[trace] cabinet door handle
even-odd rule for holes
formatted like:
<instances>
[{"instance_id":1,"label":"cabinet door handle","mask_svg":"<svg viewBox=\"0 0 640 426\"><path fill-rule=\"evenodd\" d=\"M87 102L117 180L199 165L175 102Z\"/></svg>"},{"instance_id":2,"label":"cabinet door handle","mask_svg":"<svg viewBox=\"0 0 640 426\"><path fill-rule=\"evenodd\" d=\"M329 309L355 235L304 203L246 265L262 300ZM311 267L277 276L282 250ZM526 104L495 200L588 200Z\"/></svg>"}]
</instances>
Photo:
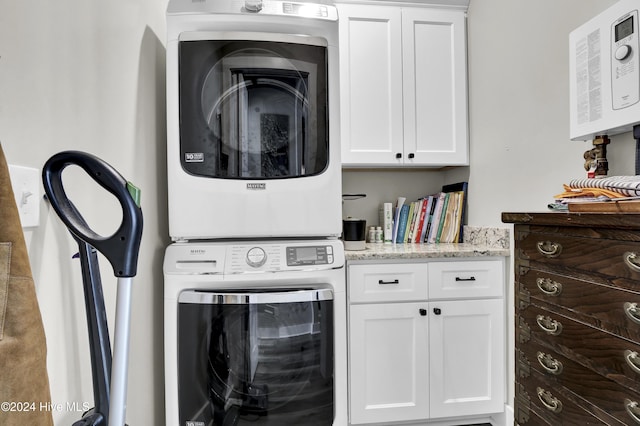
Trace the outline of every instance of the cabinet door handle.
<instances>
[{"instance_id":1,"label":"cabinet door handle","mask_svg":"<svg viewBox=\"0 0 640 426\"><path fill-rule=\"evenodd\" d=\"M626 363L627 363L632 370L637 373L640 374L640 360L637 352L635 351L629 350L625 350L624 354Z\"/></svg>"},{"instance_id":2,"label":"cabinet door handle","mask_svg":"<svg viewBox=\"0 0 640 426\"><path fill-rule=\"evenodd\" d=\"M630 269L635 272L640 272L640 264L636 263L638 257L637 253L633 252L625 252L623 256L624 262L629 268Z\"/></svg>"},{"instance_id":3,"label":"cabinet door handle","mask_svg":"<svg viewBox=\"0 0 640 426\"><path fill-rule=\"evenodd\" d=\"M466 278L459 277L455 277L455 281L458 282L471 282L476 281L476 278L473 276Z\"/></svg>"},{"instance_id":4,"label":"cabinet door handle","mask_svg":"<svg viewBox=\"0 0 640 426\"><path fill-rule=\"evenodd\" d=\"M624 403L625 407L626 410L629 415L636 423L640 424L640 410L638 402L630 400L631 399L625 399Z\"/></svg>"},{"instance_id":5,"label":"cabinet door handle","mask_svg":"<svg viewBox=\"0 0 640 426\"><path fill-rule=\"evenodd\" d=\"M551 374L556 375L561 375L563 368L563 364L559 361L548 354L541 352L537 352L537 359L539 363L545 371Z\"/></svg>"},{"instance_id":6,"label":"cabinet door handle","mask_svg":"<svg viewBox=\"0 0 640 426\"><path fill-rule=\"evenodd\" d=\"M419 309L419 314L422 316L426 316L427 314L427 310L423 308Z\"/></svg>"},{"instance_id":7,"label":"cabinet door handle","mask_svg":"<svg viewBox=\"0 0 640 426\"><path fill-rule=\"evenodd\" d=\"M400 159L402 158L402 154L400 153L396 153L395 157L396 159Z\"/></svg>"},{"instance_id":8,"label":"cabinet door handle","mask_svg":"<svg viewBox=\"0 0 640 426\"><path fill-rule=\"evenodd\" d=\"M381 279L378 282L379 285L397 284L399 284L399 280L397 279L396 279L392 281L385 281Z\"/></svg>"},{"instance_id":9,"label":"cabinet door handle","mask_svg":"<svg viewBox=\"0 0 640 426\"><path fill-rule=\"evenodd\" d=\"M536 321L539 327L545 332L551 335L555 335L556 336L561 334L562 330L562 324L559 322L550 318L551 317L546 317L542 315L538 315L536 318Z\"/></svg>"},{"instance_id":10,"label":"cabinet door handle","mask_svg":"<svg viewBox=\"0 0 640 426\"><path fill-rule=\"evenodd\" d=\"M624 305L624 309L625 313L629 319L635 323L640 325L640 310L638 307L637 303L626 302Z\"/></svg>"},{"instance_id":11,"label":"cabinet door handle","mask_svg":"<svg viewBox=\"0 0 640 426\"><path fill-rule=\"evenodd\" d=\"M557 414L561 412L563 407L562 402L551 394L552 393L540 387L537 387L537 394L539 399L544 406L546 408L550 411Z\"/></svg>"},{"instance_id":12,"label":"cabinet door handle","mask_svg":"<svg viewBox=\"0 0 640 426\"><path fill-rule=\"evenodd\" d=\"M409 153L408 156L409 159L413 159L415 156L415 154L413 153Z\"/></svg>"},{"instance_id":13,"label":"cabinet door handle","mask_svg":"<svg viewBox=\"0 0 640 426\"><path fill-rule=\"evenodd\" d=\"M441 313L442 313L440 308L434 308L433 311L435 315L441 315Z\"/></svg>"},{"instance_id":14,"label":"cabinet door handle","mask_svg":"<svg viewBox=\"0 0 640 426\"><path fill-rule=\"evenodd\" d=\"M538 252L544 256L549 257L556 257L560 255L562 251L562 246L561 244L549 241L538 241L536 245Z\"/></svg>"},{"instance_id":15,"label":"cabinet door handle","mask_svg":"<svg viewBox=\"0 0 640 426\"><path fill-rule=\"evenodd\" d=\"M562 291L562 284L556 281L552 280L548 278L537 278L536 283L538 288L545 294L551 296L559 296Z\"/></svg>"}]
</instances>

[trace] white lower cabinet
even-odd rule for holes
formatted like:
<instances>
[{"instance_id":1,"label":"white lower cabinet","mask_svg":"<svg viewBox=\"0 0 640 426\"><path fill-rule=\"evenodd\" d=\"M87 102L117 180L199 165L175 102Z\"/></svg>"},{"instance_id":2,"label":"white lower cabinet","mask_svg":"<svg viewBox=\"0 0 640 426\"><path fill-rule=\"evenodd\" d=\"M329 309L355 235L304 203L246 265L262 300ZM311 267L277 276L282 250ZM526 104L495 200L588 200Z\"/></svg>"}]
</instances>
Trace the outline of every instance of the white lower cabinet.
<instances>
[{"instance_id":1,"label":"white lower cabinet","mask_svg":"<svg viewBox=\"0 0 640 426\"><path fill-rule=\"evenodd\" d=\"M429 390L425 382L428 372L428 322L426 317L419 314L420 309L426 310L426 303L390 303L357 305L350 307L350 325L349 329L351 354L350 383L351 424L357 424L381 422L405 421L429 417Z\"/></svg>"},{"instance_id":2,"label":"white lower cabinet","mask_svg":"<svg viewBox=\"0 0 640 426\"><path fill-rule=\"evenodd\" d=\"M349 415L351 424L423 422L433 419L481 416L503 412L505 400L505 359L504 258L492 258L488 260L474 260L387 264L357 264L348 266L349 311ZM454 296L443 296L442 288L449 289ZM379 286L379 291L374 291L373 284ZM429 297L431 288L435 297ZM464 298L467 293L473 298Z\"/></svg>"}]
</instances>

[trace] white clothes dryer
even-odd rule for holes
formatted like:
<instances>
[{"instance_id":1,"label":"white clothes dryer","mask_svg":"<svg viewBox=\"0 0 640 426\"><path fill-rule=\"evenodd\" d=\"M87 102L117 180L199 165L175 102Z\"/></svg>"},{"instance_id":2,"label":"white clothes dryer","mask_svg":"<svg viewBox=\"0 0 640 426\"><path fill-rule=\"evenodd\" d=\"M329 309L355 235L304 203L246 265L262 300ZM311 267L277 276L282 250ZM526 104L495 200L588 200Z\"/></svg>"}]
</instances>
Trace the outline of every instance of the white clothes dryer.
<instances>
[{"instance_id":1,"label":"white clothes dryer","mask_svg":"<svg viewBox=\"0 0 640 426\"><path fill-rule=\"evenodd\" d=\"M289 240L249 243L241 242L175 243L167 248L164 264L165 288L164 308L165 320L165 368L166 424L173 426L271 426L276 425L347 426L347 367L345 261L342 242L332 238L309 241Z\"/></svg>"},{"instance_id":2,"label":"white clothes dryer","mask_svg":"<svg viewBox=\"0 0 640 426\"><path fill-rule=\"evenodd\" d=\"M341 183L338 45L337 9L331 4L260 0L170 0L167 14L167 138L169 233L174 241L231 238L294 238L339 237L341 230Z\"/></svg>"}]
</instances>

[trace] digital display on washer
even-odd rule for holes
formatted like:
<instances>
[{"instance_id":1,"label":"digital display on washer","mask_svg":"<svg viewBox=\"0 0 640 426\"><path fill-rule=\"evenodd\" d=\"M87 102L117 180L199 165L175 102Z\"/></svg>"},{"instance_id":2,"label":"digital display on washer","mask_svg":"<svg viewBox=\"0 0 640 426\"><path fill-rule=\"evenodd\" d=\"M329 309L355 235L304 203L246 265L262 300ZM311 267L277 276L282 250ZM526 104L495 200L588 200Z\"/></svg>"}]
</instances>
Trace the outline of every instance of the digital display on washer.
<instances>
[{"instance_id":1,"label":"digital display on washer","mask_svg":"<svg viewBox=\"0 0 640 426\"><path fill-rule=\"evenodd\" d=\"M634 32L633 16L629 17L615 26L615 41L617 42L626 37L630 35Z\"/></svg>"},{"instance_id":2,"label":"digital display on washer","mask_svg":"<svg viewBox=\"0 0 640 426\"><path fill-rule=\"evenodd\" d=\"M327 246L303 246L299 247L287 247L287 266L311 265L326 264L330 263L329 260L328 251L329 251Z\"/></svg>"}]
</instances>

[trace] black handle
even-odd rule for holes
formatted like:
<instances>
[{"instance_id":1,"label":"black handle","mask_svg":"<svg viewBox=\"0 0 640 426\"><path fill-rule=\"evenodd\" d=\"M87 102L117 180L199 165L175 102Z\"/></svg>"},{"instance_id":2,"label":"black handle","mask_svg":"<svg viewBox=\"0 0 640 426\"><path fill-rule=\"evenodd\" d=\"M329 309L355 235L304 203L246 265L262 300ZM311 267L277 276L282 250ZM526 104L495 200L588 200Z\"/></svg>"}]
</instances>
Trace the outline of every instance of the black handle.
<instances>
[{"instance_id":1,"label":"black handle","mask_svg":"<svg viewBox=\"0 0 640 426\"><path fill-rule=\"evenodd\" d=\"M427 310L422 308L420 309L419 310L419 314L422 316L426 316L427 314Z\"/></svg>"},{"instance_id":2,"label":"black handle","mask_svg":"<svg viewBox=\"0 0 640 426\"><path fill-rule=\"evenodd\" d=\"M413 153L409 153L408 156L409 159L413 159L415 156L415 154Z\"/></svg>"},{"instance_id":3,"label":"black handle","mask_svg":"<svg viewBox=\"0 0 640 426\"><path fill-rule=\"evenodd\" d=\"M400 153L396 153L395 157L396 159L400 159L402 158L402 154Z\"/></svg>"},{"instance_id":4,"label":"black handle","mask_svg":"<svg viewBox=\"0 0 640 426\"><path fill-rule=\"evenodd\" d=\"M396 279L392 281L385 281L380 279L378 282L378 284L382 285L393 284L399 284L399 280L397 279Z\"/></svg>"},{"instance_id":5,"label":"black handle","mask_svg":"<svg viewBox=\"0 0 640 426\"><path fill-rule=\"evenodd\" d=\"M114 274L119 277L132 277L136 275L137 269L138 254L142 233L142 212L137 199L137 188L128 182L110 165L97 157L90 154L78 151L65 151L52 156L45 164L43 168L43 183L46 194L53 208L72 234L77 238L88 243L99 251L108 259L114 270ZM117 198L123 210L123 219L121 225L111 237L104 237L91 230L68 198L61 179L62 172L68 165L77 165L87 172L91 178Z\"/></svg>"},{"instance_id":6,"label":"black handle","mask_svg":"<svg viewBox=\"0 0 640 426\"><path fill-rule=\"evenodd\" d=\"M476 278L474 276L470 276L472 277L466 278L456 277L455 280L457 282L472 281L476 281Z\"/></svg>"},{"instance_id":7,"label":"black handle","mask_svg":"<svg viewBox=\"0 0 640 426\"><path fill-rule=\"evenodd\" d=\"M435 315L441 315L441 309L439 308L434 308L433 311Z\"/></svg>"}]
</instances>

